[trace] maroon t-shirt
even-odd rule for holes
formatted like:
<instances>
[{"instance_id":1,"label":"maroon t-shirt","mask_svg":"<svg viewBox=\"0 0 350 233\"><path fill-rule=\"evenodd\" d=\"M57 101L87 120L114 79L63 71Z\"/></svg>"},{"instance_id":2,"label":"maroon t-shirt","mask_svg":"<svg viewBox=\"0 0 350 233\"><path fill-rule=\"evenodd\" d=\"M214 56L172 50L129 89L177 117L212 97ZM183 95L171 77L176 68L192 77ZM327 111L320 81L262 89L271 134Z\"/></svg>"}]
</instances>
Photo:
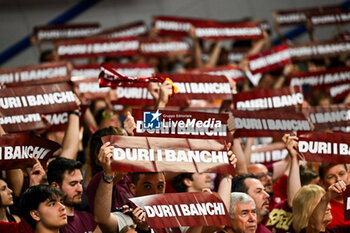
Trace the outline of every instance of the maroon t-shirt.
<instances>
[{"instance_id":1,"label":"maroon t-shirt","mask_svg":"<svg viewBox=\"0 0 350 233\"><path fill-rule=\"evenodd\" d=\"M74 211L74 216L68 216L67 220L68 224L64 227L60 229L60 233L92 233L95 229L97 226L96 221L95 223L94 217L91 213L84 211Z\"/></svg>"},{"instance_id":2,"label":"maroon t-shirt","mask_svg":"<svg viewBox=\"0 0 350 233\"><path fill-rule=\"evenodd\" d=\"M273 186L273 190L274 194L273 196L274 200L273 201L277 204L282 200L288 199L287 198L287 186L288 176L284 174L283 174Z\"/></svg>"},{"instance_id":3,"label":"maroon t-shirt","mask_svg":"<svg viewBox=\"0 0 350 233\"><path fill-rule=\"evenodd\" d=\"M0 221L0 232L13 233L34 233L34 231L30 225L22 218L20 223L12 222L6 222Z\"/></svg>"},{"instance_id":4,"label":"maroon t-shirt","mask_svg":"<svg viewBox=\"0 0 350 233\"><path fill-rule=\"evenodd\" d=\"M126 205L133 206L132 202L128 199L134 196L130 193L129 185L131 182L131 175L127 174L120 182L113 187L112 202L111 209L112 213L116 207L122 207L120 206ZM94 200L96 195L96 191L101 180L103 172L98 172L100 173L95 174L89 183L86 194L88 199L89 206L92 213L94 212Z\"/></svg>"},{"instance_id":5,"label":"maroon t-shirt","mask_svg":"<svg viewBox=\"0 0 350 233\"><path fill-rule=\"evenodd\" d=\"M258 224L257 228L256 233L271 233L271 231L262 224Z\"/></svg>"},{"instance_id":6,"label":"maroon t-shirt","mask_svg":"<svg viewBox=\"0 0 350 233\"><path fill-rule=\"evenodd\" d=\"M292 225L293 219L292 209L289 205L287 199L286 199L275 205L275 208L269 213L269 217L266 226L269 229L273 232L278 233L295 233L294 229Z\"/></svg>"}]
</instances>

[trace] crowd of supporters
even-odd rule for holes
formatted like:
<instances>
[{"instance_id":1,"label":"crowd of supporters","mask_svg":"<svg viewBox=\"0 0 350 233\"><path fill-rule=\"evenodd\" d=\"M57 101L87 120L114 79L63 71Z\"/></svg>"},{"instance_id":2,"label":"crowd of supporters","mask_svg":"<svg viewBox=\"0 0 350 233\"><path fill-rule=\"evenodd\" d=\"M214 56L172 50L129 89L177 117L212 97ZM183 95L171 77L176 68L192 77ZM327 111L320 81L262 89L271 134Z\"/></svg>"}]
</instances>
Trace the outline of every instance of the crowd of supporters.
<instances>
[{"instance_id":1,"label":"crowd of supporters","mask_svg":"<svg viewBox=\"0 0 350 233\"><path fill-rule=\"evenodd\" d=\"M255 38L219 37L203 38L195 30L204 26L192 19L192 23L181 39L189 44L189 48L174 51L169 47L166 53L149 55L145 53L123 54L105 57L100 54L79 59L62 57L57 49L41 51L40 64L48 64L64 60L72 70L78 59L88 65L111 67L128 63L132 69L142 62L155 70L151 81L143 76L136 80L147 85L147 89L152 98L152 105L124 104L117 90L119 86L133 87L136 81L127 74L106 73L117 80L115 86L105 91L97 97L88 97L73 85L75 76L70 75L70 84L75 95L75 108L66 112L67 121L63 128L49 130L51 123L42 108L37 109L46 125L45 129L13 132L6 130L6 109L12 104L5 101L5 97L16 97L16 94L1 97L0 122L1 147L0 154L1 171L0 176L0 232L60 232L64 233L113 232L184 232L188 233L213 232L231 232L235 233L262 232L296 233L303 232L350 232L350 221L346 221L346 189L350 182L347 160L314 158L305 157L298 146L299 136L303 134L295 128L288 130L278 130L267 137L262 137L251 127L249 136L237 136L241 126L236 122L227 122L230 141L226 140L224 149L211 148L215 151L227 151L227 165L236 172L229 173L211 172L213 165L197 172L189 171L181 163L151 172L138 161L138 170L130 164L114 163L116 142L104 140L110 135L130 138L130 148L142 148L136 135L137 123L133 115L134 109L152 112L168 110L178 114L193 111L205 115L211 113L232 115L235 106L234 101L242 93L253 93L251 99L260 90L278 90L291 88L290 78L307 73L327 75L327 71L346 70L350 61L347 49L320 56L312 56L295 59L290 55L275 62L268 60L267 54L278 54L277 47L283 51L298 45L290 39L284 38L277 27L283 48L273 44L270 37L272 29L260 28L261 34ZM146 209L136 205L130 198L169 193L193 193L191 192L212 194L221 199L228 213L231 224L225 224L217 220L216 224L198 224L194 222L184 225L155 228L148 225ZM330 80L327 85L313 85L307 82L300 85L303 96L302 103L292 104L291 108L279 110L291 115L302 112L307 117L313 107L336 107L346 112L346 119L336 127L331 124L319 128L313 127L310 134L325 133L328 139L347 134L350 115L350 108L347 104L350 100L349 90L341 97L332 96L329 90L339 84L350 85L347 72L340 82ZM227 76L231 99L201 98L183 98L181 104L171 103L172 99L184 92L173 80L159 78L179 74L208 75L225 74L224 69L240 72L239 79ZM11 140L9 134L29 134L31 138L38 137L59 143L61 147L45 161L35 156L29 158L28 166L5 161L6 140ZM265 154L258 163L253 156L254 148L273 144L278 142L284 145L280 149L285 155L273 160ZM154 24L148 32L137 38L141 41L169 41ZM315 35L316 25L308 20L305 24L310 37L309 44L315 47L320 44ZM340 25L336 32L325 44L346 41L347 32L342 31ZM252 60L266 57L265 70L253 71ZM259 19L235 22L236 27L243 27L247 23L251 27L259 25ZM195 137L199 145L210 146L214 137ZM0 92L17 87L3 81ZM234 51L245 51L239 59L233 59ZM264 107L258 105L250 109L243 109L251 113ZM270 114L278 112L278 108L264 108ZM43 42L37 37L32 40L40 47ZM168 219L164 215L159 221L166 226ZM24 88L34 88L24 82ZM23 146L19 140L13 144ZM160 144L167 143L163 140L158 139ZM343 157L350 156L348 150ZM94 82L99 83L97 75ZM0 75L7 72L4 68ZM348 141L340 142L349 145ZM202 20L209 25L208 20Z\"/></svg>"}]
</instances>

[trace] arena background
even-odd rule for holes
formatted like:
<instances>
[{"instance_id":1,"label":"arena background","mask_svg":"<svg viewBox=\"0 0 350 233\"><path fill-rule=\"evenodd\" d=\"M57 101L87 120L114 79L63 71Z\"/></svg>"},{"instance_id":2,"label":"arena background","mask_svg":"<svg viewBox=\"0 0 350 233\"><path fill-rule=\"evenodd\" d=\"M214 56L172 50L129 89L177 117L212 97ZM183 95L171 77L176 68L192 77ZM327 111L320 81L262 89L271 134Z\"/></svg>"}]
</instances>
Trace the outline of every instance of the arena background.
<instances>
[{"instance_id":1,"label":"arena background","mask_svg":"<svg viewBox=\"0 0 350 233\"><path fill-rule=\"evenodd\" d=\"M154 15L170 15L188 17L193 17L224 20L232 20L241 19L244 17L250 17L254 19L265 19L269 21L271 26L273 22L273 12L277 10L310 7L314 7L328 5L342 5L349 9L350 1L338 0L223 0L87 0L83 1L71 0L0 0L0 68L6 68L26 65L37 64L39 56L39 51L37 47L29 44L29 37L35 25L45 25L51 22L64 21L68 23L78 23L99 22L103 29L114 27L138 20L144 20L149 26ZM320 40L329 40L336 30L335 26L317 27L316 34ZM297 42L310 41L305 32L302 36L295 38ZM283 27L281 32L293 32L294 27ZM277 37L273 31L272 39Z\"/></svg>"}]
</instances>

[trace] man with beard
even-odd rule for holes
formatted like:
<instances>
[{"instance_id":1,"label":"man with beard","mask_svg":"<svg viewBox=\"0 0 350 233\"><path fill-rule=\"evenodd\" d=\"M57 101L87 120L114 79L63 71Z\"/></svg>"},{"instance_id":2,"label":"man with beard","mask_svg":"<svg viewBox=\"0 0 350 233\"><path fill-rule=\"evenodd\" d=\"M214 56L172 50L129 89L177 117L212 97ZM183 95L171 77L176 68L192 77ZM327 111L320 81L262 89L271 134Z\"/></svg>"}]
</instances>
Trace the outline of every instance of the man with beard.
<instances>
[{"instance_id":1,"label":"man with beard","mask_svg":"<svg viewBox=\"0 0 350 233\"><path fill-rule=\"evenodd\" d=\"M95 222L94 217L92 214L86 211L79 211L75 210L75 207L81 204L82 200L83 190L83 178L81 169L82 165L79 161L72 160L65 158L59 157L49 163L47 171L47 176L49 184L55 187L60 190L65 194L64 205L66 206L68 221L68 225L60 229L60 233L88 233L92 232L96 233L101 232L99 228Z\"/></svg>"},{"instance_id":2,"label":"man with beard","mask_svg":"<svg viewBox=\"0 0 350 233\"><path fill-rule=\"evenodd\" d=\"M267 217L269 213L269 198L270 198L269 194L265 191L265 187L263 185L255 175L249 174L245 174L243 175L239 175L235 177L232 181L232 192L242 192L248 194L254 201L256 205L257 220L258 226L256 232L261 233L272 232L266 228L262 223L265 217Z\"/></svg>"}]
</instances>

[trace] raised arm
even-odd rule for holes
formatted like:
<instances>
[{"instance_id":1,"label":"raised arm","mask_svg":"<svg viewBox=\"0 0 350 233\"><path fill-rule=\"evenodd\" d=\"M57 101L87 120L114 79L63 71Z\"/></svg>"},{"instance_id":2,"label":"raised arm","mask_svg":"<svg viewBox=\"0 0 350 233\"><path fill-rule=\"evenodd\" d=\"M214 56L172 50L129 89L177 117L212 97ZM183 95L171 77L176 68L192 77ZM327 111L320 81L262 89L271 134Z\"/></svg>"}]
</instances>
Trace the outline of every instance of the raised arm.
<instances>
[{"instance_id":1,"label":"raised arm","mask_svg":"<svg viewBox=\"0 0 350 233\"><path fill-rule=\"evenodd\" d=\"M254 144L254 142L255 138L253 137L249 137L246 139L246 143L244 148L244 152L247 164L248 166L250 163L251 159L251 155L252 147Z\"/></svg>"},{"instance_id":2,"label":"raised arm","mask_svg":"<svg viewBox=\"0 0 350 233\"><path fill-rule=\"evenodd\" d=\"M128 112L126 114L126 118L123 123L124 128L128 134L129 136L133 136L134 135L134 131L136 128L136 124L134 118L131 114L132 113Z\"/></svg>"},{"instance_id":3,"label":"raised arm","mask_svg":"<svg viewBox=\"0 0 350 233\"><path fill-rule=\"evenodd\" d=\"M189 32L189 36L192 37L193 41L193 57L195 65L195 68L202 68L203 66L202 55L202 51L199 40L196 36L195 31L195 27L192 25L191 24Z\"/></svg>"},{"instance_id":4,"label":"raised arm","mask_svg":"<svg viewBox=\"0 0 350 233\"><path fill-rule=\"evenodd\" d=\"M113 183L113 179L115 175L111 168L111 158L113 154L113 146L110 146L110 142L106 142L101 148L98 155L98 159L103 169L103 174L97 189L94 202L94 214L95 220L103 232L118 232L118 221L117 217L110 212L111 208L112 199Z\"/></svg>"},{"instance_id":5,"label":"raised arm","mask_svg":"<svg viewBox=\"0 0 350 233\"><path fill-rule=\"evenodd\" d=\"M346 186L345 182L341 180L336 183L331 185L328 189L327 191L315 208L310 217L307 228L306 229L306 233L319 233L320 231L324 231L327 223L324 222L324 218L327 207L330 201L330 200L335 198L339 195L346 190Z\"/></svg>"},{"instance_id":6,"label":"raised arm","mask_svg":"<svg viewBox=\"0 0 350 233\"><path fill-rule=\"evenodd\" d=\"M217 192L223 201L227 209L231 208L230 207L230 198L232 182L232 175L230 174L226 175L221 179L221 180L219 184L218 190ZM232 151L228 151L228 155L230 163L234 168L236 167L237 159L235 155Z\"/></svg>"},{"instance_id":7,"label":"raised arm","mask_svg":"<svg viewBox=\"0 0 350 233\"><path fill-rule=\"evenodd\" d=\"M43 179L46 174L46 173L41 164L39 160L35 157L33 157L35 161L35 163L32 168L30 172L30 182L29 186L31 186L40 185Z\"/></svg>"},{"instance_id":8,"label":"raised arm","mask_svg":"<svg viewBox=\"0 0 350 233\"><path fill-rule=\"evenodd\" d=\"M169 101L169 97L173 94L173 89L171 81L167 81L169 80L163 82L160 86L159 93L159 97L157 101L156 102L155 109L164 108L168 102Z\"/></svg>"},{"instance_id":9,"label":"raised arm","mask_svg":"<svg viewBox=\"0 0 350 233\"><path fill-rule=\"evenodd\" d=\"M211 53L209 59L209 61L204 64L203 67L206 68L210 68L215 67L219 58L222 48L222 41L217 41L212 52Z\"/></svg>"},{"instance_id":10,"label":"raised arm","mask_svg":"<svg viewBox=\"0 0 350 233\"><path fill-rule=\"evenodd\" d=\"M295 195L297 191L301 188L300 174L299 169L298 155L297 150L298 145L297 140L299 139L295 136L291 136L290 134L286 134L283 136L283 140L288 151L288 153L290 157L291 162L290 163L290 167L287 184L287 195L288 203L292 208L292 203Z\"/></svg>"},{"instance_id":11,"label":"raised arm","mask_svg":"<svg viewBox=\"0 0 350 233\"><path fill-rule=\"evenodd\" d=\"M2 135L6 134L6 133L1 125L0 126L0 135ZM1 116L1 115L0 114L0 116Z\"/></svg>"},{"instance_id":12,"label":"raised arm","mask_svg":"<svg viewBox=\"0 0 350 233\"><path fill-rule=\"evenodd\" d=\"M80 142L79 135L79 131L80 133L79 126L79 120L80 112L77 110L74 111L69 113L68 120L68 125L66 129L62 144L62 151L60 155L62 157L68 158L71 159L76 160L78 149L79 151L79 140Z\"/></svg>"},{"instance_id":13,"label":"raised arm","mask_svg":"<svg viewBox=\"0 0 350 233\"><path fill-rule=\"evenodd\" d=\"M233 147L232 151L233 151L237 158L237 163L236 170L237 174L246 174L248 173L247 164L246 158L243 150L241 145L241 141L240 138L235 138L233 141Z\"/></svg>"},{"instance_id":14,"label":"raised arm","mask_svg":"<svg viewBox=\"0 0 350 233\"><path fill-rule=\"evenodd\" d=\"M78 151L79 150L80 136L79 138L80 130L79 125L80 112L79 107L81 103L80 99L75 94L76 101L78 108L68 113L68 123L64 136L62 143L62 151L60 155L60 157L64 157L70 159L76 160Z\"/></svg>"},{"instance_id":15,"label":"raised arm","mask_svg":"<svg viewBox=\"0 0 350 233\"><path fill-rule=\"evenodd\" d=\"M21 196L22 187L24 182L24 177L23 173L21 169L13 169L9 170L6 170L6 174L7 182L9 186L13 191L14 196L19 197Z\"/></svg>"}]
</instances>

